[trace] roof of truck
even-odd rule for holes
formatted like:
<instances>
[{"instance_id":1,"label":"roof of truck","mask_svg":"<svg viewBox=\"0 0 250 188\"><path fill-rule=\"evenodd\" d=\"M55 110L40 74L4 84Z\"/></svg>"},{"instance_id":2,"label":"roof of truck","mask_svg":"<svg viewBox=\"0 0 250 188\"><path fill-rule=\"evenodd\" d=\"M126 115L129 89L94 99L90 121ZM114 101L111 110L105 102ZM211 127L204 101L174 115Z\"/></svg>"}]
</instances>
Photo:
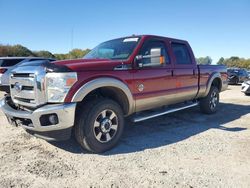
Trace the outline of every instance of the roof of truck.
<instances>
[{"instance_id":1,"label":"roof of truck","mask_svg":"<svg viewBox=\"0 0 250 188\"><path fill-rule=\"evenodd\" d=\"M124 38L139 37L153 37L166 38L166 39L179 41L188 42L186 40L174 38L164 36L156 35L145 34L141 35L134 35L123 37L120 38Z\"/></svg>"},{"instance_id":2,"label":"roof of truck","mask_svg":"<svg viewBox=\"0 0 250 188\"><path fill-rule=\"evenodd\" d=\"M52 58L38 57L0 57L0 59L40 59L38 60L43 59L54 59Z\"/></svg>"}]
</instances>

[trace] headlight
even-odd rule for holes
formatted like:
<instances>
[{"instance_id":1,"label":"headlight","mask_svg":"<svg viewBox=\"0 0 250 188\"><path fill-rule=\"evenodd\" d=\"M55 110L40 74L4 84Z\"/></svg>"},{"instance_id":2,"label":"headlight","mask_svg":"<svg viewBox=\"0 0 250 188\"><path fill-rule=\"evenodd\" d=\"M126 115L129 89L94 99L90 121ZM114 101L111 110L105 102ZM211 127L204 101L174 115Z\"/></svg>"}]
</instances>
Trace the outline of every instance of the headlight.
<instances>
[{"instance_id":1,"label":"headlight","mask_svg":"<svg viewBox=\"0 0 250 188\"><path fill-rule=\"evenodd\" d=\"M77 74L74 72L69 72L65 73L47 73L46 76L46 83L47 97L47 101L50 102L64 102L64 100L68 92L73 85L77 80Z\"/></svg>"},{"instance_id":2,"label":"headlight","mask_svg":"<svg viewBox=\"0 0 250 188\"><path fill-rule=\"evenodd\" d=\"M245 82L250 85L250 80L248 81Z\"/></svg>"}]
</instances>

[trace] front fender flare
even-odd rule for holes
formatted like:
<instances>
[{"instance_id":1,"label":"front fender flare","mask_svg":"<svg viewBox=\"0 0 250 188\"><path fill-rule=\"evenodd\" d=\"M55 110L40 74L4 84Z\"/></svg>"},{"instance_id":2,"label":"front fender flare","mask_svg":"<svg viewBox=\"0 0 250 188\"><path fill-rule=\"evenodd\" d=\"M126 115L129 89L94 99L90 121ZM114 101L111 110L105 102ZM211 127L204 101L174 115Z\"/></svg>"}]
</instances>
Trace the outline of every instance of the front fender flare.
<instances>
[{"instance_id":1,"label":"front fender flare","mask_svg":"<svg viewBox=\"0 0 250 188\"><path fill-rule=\"evenodd\" d=\"M132 95L130 90L126 84L119 80L112 78L104 77L102 78L98 78L90 81L81 86L74 95L71 101L72 102L80 102L92 91L99 88L104 87L113 87L121 90L127 97L129 107L127 115L131 114L134 112L135 108L135 103Z\"/></svg>"}]
</instances>

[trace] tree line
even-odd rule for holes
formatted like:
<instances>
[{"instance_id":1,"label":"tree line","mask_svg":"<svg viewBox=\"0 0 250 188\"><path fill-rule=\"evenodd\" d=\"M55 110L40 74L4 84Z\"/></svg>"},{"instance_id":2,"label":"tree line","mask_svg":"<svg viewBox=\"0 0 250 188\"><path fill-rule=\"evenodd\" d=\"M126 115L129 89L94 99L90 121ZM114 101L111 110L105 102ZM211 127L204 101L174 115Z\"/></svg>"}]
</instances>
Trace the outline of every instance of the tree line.
<instances>
[{"instance_id":1,"label":"tree line","mask_svg":"<svg viewBox=\"0 0 250 188\"><path fill-rule=\"evenodd\" d=\"M236 67L250 69L250 59L241 58L236 56L233 56L229 58L225 58L221 57L217 63L217 64L222 65L226 65L228 67Z\"/></svg>"},{"instance_id":2,"label":"tree line","mask_svg":"<svg viewBox=\"0 0 250 188\"><path fill-rule=\"evenodd\" d=\"M61 54L54 53L56 54L54 54L46 50L34 51L31 50L19 44L17 45L1 45L0 43L0 57L30 57L28 56L36 57L41 57L59 59L57 60L70 59L81 58L91 50L89 49L79 49L77 48L72 50L65 54L61 53Z\"/></svg>"},{"instance_id":3,"label":"tree line","mask_svg":"<svg viewBox=\"0 0 250 188\"><path fill-rule=\"evenodd\" d=\"M250 59L241 58L236 56L233 56L229 58L224 58L222 57L218 60L217 64L220 65L224 65L228 67L234 67L250 69ZM207 63L208 65L212 64L212 60L211 57L208 56L204 57L196 58L197 63L200 64L206 65Z\"/></svg>"},{"instance_id":4,"label":"tree line","mask_svg":"<svg viewBox=\"0 0 250 188\"><path fill-rule=\"evenodd\" d=\"M19 56L26 57L30 56L39 57L52 58L60 60L69 59L81 58L85 55L91 50L89 49L79 49L77 48L72 50L65 54L61 53L62 54L55 53L57 54L54 54L46 50L35 51L31 51L31 50L19 44L17 45L1 45L0 43L0 57L8 57L6 56L12 57ZM225 65L228 67L234 67L245 68L250 69L250 59L241 58L236 56L233 56L229 58L225 58L221 57L217 63L217 64L221 65ZM212 60L210 56L205 56L207 57L202 57L196 58L196 60L198 64L208 64L208 65L212 64Z\"/></svg>"}]
</instances>

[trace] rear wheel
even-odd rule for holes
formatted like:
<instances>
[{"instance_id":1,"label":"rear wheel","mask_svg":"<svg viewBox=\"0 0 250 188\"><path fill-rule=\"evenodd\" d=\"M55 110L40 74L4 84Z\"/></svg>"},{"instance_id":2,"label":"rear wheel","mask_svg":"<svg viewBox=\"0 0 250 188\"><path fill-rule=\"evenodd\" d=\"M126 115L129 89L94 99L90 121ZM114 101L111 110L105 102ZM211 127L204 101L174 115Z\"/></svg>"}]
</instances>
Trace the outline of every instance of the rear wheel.
<instances>
[{"instance_id":1,"label":"rear wheel","mask_svg":"<svg viewBox=\"0 0 250 188\"><path fill-rule=\"evenodd\" d=\"M212 114L216 112L217 111L217 107L219 103L219 91L217 87L212 86L207 96L206 97L201 99L200 102L200 108L202 112L208 114Z\"/></svg>"},{"instance_id":2,"label":"rear wheel","mask_svg":"<svg viewBox=\"0 0 250 188\"><path fill-rule=\"evenodd\" d=\"M94 102L89 102L84 105L82 110L77 116L77 121L75 127L75 135L78 142L83 148L88 150L92 152L99 153L104 152L114 147L118 142L122 134L124 126L124 120L123 113L120 106L114 101L109 99L98 99Z\"/></svg>"}]
</instances>

